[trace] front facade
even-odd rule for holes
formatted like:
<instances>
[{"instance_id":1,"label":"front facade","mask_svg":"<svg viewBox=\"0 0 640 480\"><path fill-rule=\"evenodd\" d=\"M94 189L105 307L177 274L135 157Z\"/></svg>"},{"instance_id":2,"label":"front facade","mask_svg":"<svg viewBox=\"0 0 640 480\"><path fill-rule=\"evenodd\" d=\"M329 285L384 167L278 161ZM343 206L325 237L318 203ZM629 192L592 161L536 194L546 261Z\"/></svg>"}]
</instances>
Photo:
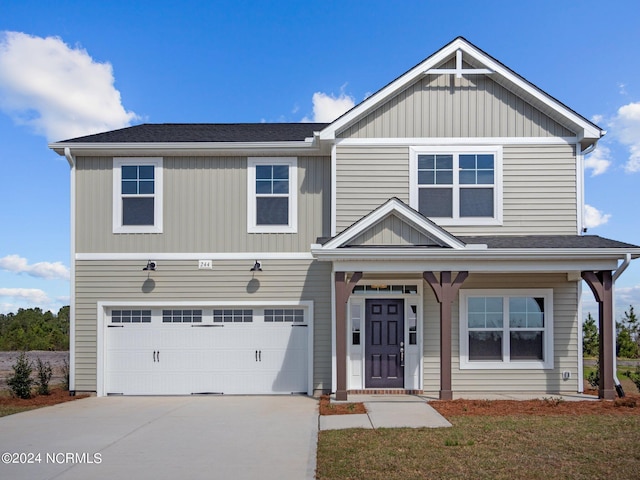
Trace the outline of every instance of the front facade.
<instances>
[{"instance_id":1,"label":"front facade","mask_svg":"<svg viewBox=\"0 0 640 480\"><path fill-rule=\"evenodd\" d=\"M524 392L573 393L582 391L580 296L582 279L587 281L601 306L601 397L613 397L612 285L640 248L583 233L583 160L604 132L464 39L458 38L330 124L142 125L52 144L71 163L72 219L72 390L112 394L273 394L333 392L345 399L349 392L423 392L445 398L472 392Z\"/></svg>"}]
</instances>

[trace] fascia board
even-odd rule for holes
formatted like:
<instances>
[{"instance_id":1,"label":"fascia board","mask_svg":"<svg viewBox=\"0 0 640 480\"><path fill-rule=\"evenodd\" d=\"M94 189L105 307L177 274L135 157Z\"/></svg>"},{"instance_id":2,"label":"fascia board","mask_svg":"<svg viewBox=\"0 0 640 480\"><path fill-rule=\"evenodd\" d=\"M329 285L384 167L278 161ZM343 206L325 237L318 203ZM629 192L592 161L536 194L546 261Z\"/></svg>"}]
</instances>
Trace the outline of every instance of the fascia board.
<instances>
[{"instance_id":1,"label":"fascia board","mask_svg":"<svg viewBox=\"0 0 640 480\"><path fill-rule=\"evenodd\" d=\"M62 142L49 144L48 147L63 156L65 148L69 148L75 155L87 155L96 153L105 154L111 152L120 155L124 152L138 152L143 153L155 152L178 153L183 152L190 153L199 152L203 153L212 152L262 151L301 150L308 150L319 149L318 144L312 141L295 141L291 142L169 142L143 143L139 142L121 143L68 143Z\"/></svg>"}]
</instances>

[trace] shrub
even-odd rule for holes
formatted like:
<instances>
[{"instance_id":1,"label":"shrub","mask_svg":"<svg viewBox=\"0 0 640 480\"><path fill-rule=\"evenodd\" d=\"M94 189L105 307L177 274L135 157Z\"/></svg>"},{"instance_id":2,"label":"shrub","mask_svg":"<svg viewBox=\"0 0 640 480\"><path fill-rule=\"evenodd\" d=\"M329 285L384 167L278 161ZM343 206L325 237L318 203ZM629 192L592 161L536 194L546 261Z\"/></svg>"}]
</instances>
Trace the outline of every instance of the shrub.
<instances>
[{"instance_id":1,"label":"shrub","mask_svg":"<svg viewBox=\"0 0 640 480\"><path fill-rule=\"evenodd\" d=\"M63 360L63 365L61 368L63 376L63 382L62 386L65 391L69 391L70 383L70 367L68 362L66 358L64 359Z\"/></svg>"},{"instance_id":2,"label":"shrub","mask_svg":"<svg viewBox=\"0 0 640 480\"><path fill-rule=\"evenodd\" d=\"M36 362L37 370L37 376L38 394L43 395L50 395L49 385L52 375L52 368L49 361L44 362L38 357Z\"/></svg>"},{"instance_id":3,"label":"shrub","mask_svg":"<svg viewBox=\"0 0 640 480\"><path fill-rule=\"evenodd\" d=\"M592 388L597 389L599 388L600 379L599 378L599 362L596 362L595 369L595 370L590 372L587 376L587 381L590 385Z\"/></svg>"},{"instance_id":4,"label":"shrub","mask_svg":"<svg viewBox=\"0 0 640 480\"><path fill-rule=\"evenodd\" d=\"M637 365L635 371L632 371L628 370L623 374L632 380L636 386L639 392L640 390L640 365Z\"/></svg>"},{"instance_id":5,"label":"shrub","mask_svg":"<svg viewBox=\"0 0 640 480\"><path fill-rule=\"evenodd\" d=\"M23 350L12 367L14 372L12 376L7 377L7 384L11 389L14 395L23 399L27 399L31 397L31 388L34 382L34 381L31 377L32 370L33 371L31 362L27 358L26 354Z\"/></svg>"}]
</instances>

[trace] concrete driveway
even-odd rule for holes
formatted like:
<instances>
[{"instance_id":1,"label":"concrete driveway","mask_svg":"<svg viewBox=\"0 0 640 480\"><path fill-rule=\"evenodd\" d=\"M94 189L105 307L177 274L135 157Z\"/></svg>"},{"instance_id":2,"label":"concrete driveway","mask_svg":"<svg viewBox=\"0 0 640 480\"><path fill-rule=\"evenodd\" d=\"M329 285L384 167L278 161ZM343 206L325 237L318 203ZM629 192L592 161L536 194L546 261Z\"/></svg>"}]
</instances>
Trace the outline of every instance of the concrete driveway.
<instances>
[{"instance_id":1,"label":"concrete driveway","mask_svg":"<svg viewBox=\"0 0 640 480\"><path fill-rule=\"evenodd\" d=\"M121 397L89 398L0 418L0 479L11 479L132 479L305 479L314 477L318 427L317 400L302 396L245 396L203 397Z\"/></svg>"}]
</instances>

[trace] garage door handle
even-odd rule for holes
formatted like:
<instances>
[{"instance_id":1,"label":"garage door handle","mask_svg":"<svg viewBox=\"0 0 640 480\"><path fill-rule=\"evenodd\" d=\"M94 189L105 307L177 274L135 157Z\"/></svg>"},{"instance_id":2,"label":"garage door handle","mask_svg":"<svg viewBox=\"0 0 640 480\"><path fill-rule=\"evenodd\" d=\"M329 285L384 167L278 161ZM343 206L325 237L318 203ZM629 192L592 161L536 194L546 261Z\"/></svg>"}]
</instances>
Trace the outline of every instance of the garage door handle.
<instances>
[{"instance_id":1,"label":"garage door handle","mask_svg":"<svg viewBox=\"0 0 640 480\"><path fill-rule=\"evenodd\" d=\"M154 350L153 355L154 362L159 362L159 356L160 352L159 351L155 351Z\"/></svg>"},{"instance_id":2,"label":"garage door handle","mask_svg":"<svg viewBox=\"0 0 640 480\"><path fill-rule=\"evenodd\" d=\"M153 360L155 364L156 361L156 352L154 349L153 354Z\"/></svg>"},{"instance_id":3,"label":"garage door handle","mask_svg":"<svg viewBox=\"0 0 640 480\"><path fill-rule=\"evenodd\" d=\"M261 351L257 350L255 352L255 361L257 362L261 362Z\"/></svg>"}]
</instances>

